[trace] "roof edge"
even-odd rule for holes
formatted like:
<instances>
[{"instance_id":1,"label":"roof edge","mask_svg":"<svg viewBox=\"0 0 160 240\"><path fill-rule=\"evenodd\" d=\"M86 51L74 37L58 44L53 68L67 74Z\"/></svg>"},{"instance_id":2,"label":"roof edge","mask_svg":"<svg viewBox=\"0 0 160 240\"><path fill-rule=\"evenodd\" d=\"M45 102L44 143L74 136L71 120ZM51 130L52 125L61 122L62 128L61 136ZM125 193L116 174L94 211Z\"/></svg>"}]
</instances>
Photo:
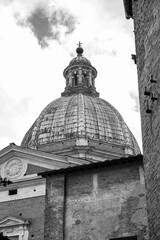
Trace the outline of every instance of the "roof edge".
<instances>
[{"instance_id":1,"label":"roof edge","mask_svg":"<svg viewBox=\"0 0 160 240\"><path fill-rule=\"evenodd\" d=\"M133 18L132 5L132 0L123 0L125 12L125 16L127 20L128 19Z\"/></svg>"},{"instance_id":2,"label":"roof edge","mask_svg":"<svg viewBox=\"0 0 160 240\"><path fill-rule=\"evenodd\" d=\"M107 166L109 167L112 166L123 164L134 163L138 163L143 164L143 155L139 154L139 155L126 157L118 158L120 159L107 160L103 162L99 162L87 164L85 164L77 166L70 167L58 169L53 170L49 171L45 171L45 172L38 173L38 176L46 177L47 176L62 174L75 172L80 171L90 170L100 168Z\"/></svg>"}]
</instances>

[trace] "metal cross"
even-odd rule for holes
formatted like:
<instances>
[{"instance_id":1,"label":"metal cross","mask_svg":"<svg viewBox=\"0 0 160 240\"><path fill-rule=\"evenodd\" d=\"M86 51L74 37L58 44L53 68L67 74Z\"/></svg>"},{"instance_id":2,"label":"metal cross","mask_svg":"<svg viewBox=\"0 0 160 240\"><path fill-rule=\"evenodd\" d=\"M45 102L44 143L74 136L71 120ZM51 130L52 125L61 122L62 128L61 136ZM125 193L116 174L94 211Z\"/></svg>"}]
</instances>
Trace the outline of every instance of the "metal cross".
<instances>
[{"instance_id":1,"label":"metal cross","mask_svg":"<svg viewBox=\"0 0 160 240\"><path fill-rule=\"evenodd\" d=\"M79 43L77 44L80 48L82 44L80 41L79 41Z\"/></svg>"},{"instance_id":2,"label":"metal cross","mask_svg":"<svg viewBox=\"0 0 160 240\"><path fill-rule=\"evenodd\" d=\"M6 179L8 178L4 178L4 179L0 177L0 186L3 185L4 187L12 183L12 181L8 180Z\"/></svg>"}]
</instances>

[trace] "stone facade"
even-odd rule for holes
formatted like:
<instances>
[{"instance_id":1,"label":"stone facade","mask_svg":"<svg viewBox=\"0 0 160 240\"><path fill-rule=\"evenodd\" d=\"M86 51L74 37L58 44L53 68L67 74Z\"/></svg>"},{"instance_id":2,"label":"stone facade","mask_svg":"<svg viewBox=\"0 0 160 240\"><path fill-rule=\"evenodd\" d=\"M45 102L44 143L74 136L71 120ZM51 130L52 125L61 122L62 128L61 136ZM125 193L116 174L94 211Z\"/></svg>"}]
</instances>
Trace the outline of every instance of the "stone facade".
<instances>
[{"instance_id":1,"label":"stone facade","mask_svg":"<svg viewBox=\"0 0 160 240\"><path fill-rule=\"evenodd\" d=\"M70 240L74 239L81 240L95 240L99 239L104 240L108 240L114 238L132 236L137 236L139 240L144 240L148 239L147 232L147 219L145 193L143 170L142 162L137 161L139 157L133 161L128 163L126 158L124 162L117 165L117 161L115 159L116 164L109 165L108 162L104 162L100 166L97 164L80 167L66 169L66 171L53 171L42 176L46 175L47 188L45 218L45 240L50 240L54 239L59 240Z\"/></svg>"},{"instance_id":2,"label":"stone facade","mask_svg":"<svg viewBox=\"0 0 160 240\"><path fill-rule=\"evenodd\" d=\"M148 210L148 216L150 235L150 240L160 240L160 198L159 194L160 184L160 132L159 124L160 120L160 56L160 1L156 0L148 1L143 0L141 1L132 1L132 15L134 22L134 26L136 50L136 54L138 74L139 89L140 103L141 114L142 130L143 144L144 160L144 165L146 180L146 186ZM130 0L124 0L125 8L128 12L127 16L129 16L129 11L131 14L131 5L129 5Z\"/></svg>"},{"instance_id":3,"label":"stone facade","mask_svg":"<svg viewBox=\"0 0 160 240\"><path fill-rule=\"evenodd\" d=\"M0 184L0 232L2 232L12 240L44 240L44 221L45 199L45 180L37 175L38 172L43 172L47 170L55 169L64 168L68 166L76 165L77 159L75 161L72 157L67 157L59 156L42 152L35 150L28 149L17 146L15 144L11 144L4 149L0 150L0 175L3 179L6 178L11 180L12 184L6 185Z\"/></svg>"}]
</instances>

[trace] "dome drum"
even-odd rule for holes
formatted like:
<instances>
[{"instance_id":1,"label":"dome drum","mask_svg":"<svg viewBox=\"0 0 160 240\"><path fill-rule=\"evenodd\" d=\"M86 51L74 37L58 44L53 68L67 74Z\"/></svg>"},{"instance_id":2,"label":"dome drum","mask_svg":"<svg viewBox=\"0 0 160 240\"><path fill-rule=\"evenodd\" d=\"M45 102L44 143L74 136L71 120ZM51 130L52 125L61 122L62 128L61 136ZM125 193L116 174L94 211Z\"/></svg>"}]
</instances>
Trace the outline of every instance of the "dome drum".
<instances>
[{"instance_id":1,"label":"dome drum","mask_svg":"<svg viewBox=\"0 0 160 240\"><path fill-rule=\"evenodd\" d=\"M50 153L58 154L59 155L70 156L78 158L80 157L84 159L87 159L93 161L103 161L107 159L109 160L126 156L139 154L139 150L138 148L136 153L134 149L129 146L123 146L123 147L119 144L114 144L91 139L87 139L82 137L83 138L76 138L68 139L61 141L61 140L53 142L52 144L50 143L46 143L37 145L36 149Z\"/></svg>"}]
</instances>

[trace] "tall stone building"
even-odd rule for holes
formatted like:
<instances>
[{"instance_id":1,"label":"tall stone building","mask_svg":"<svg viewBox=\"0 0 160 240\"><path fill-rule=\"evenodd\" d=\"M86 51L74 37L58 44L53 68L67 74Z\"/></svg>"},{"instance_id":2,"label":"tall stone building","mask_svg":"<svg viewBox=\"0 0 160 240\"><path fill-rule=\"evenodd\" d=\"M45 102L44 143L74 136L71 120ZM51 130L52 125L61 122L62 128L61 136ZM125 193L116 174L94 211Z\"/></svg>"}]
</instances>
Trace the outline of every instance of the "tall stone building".
<instances>
[{"instance_id":1,"label":"tall stone building","mask_svg":"<svg viewBox=\"0 0 160 240\"><path fill-rule=\"evenodd\" d=\"M21 146L17 146L13 143L0 151L0 173L2 178L0 189L0 230L12 240L29 240L76 239L80 240L85 239L102 240L117 239L148 240L146 204L143 165L143 160L137 142L118 111L105 100L100 98L95 86L97 71L88 59L83 56L83 50L80 44L76 51L77 56L73 58L63 73L66 83L66 87L60 98L53 101L44 109L23 138ZM13 182L9 185L5 178Z\"/></svg>"},{"instance_id":2,"label":"tall stone building","mask_svg":"<svg viewBox=\"0 0 160 240\"><path fill-rule=\"evenodd\" d=\"M160 98L159 100L160 92L160 54L159 56L160 48L160 0L144 1L124 0L125 12L128 19L133 17L134 27L136 51L136 58L138 73L139 92L141 113L142 131L143 142L144 162L145 176L147 199L147 204L149 228L150 240L160 240L160 234L160 196L159 192L160 186L160 153L159 149L160 143Z\"/></svg>"}]
</instances>

